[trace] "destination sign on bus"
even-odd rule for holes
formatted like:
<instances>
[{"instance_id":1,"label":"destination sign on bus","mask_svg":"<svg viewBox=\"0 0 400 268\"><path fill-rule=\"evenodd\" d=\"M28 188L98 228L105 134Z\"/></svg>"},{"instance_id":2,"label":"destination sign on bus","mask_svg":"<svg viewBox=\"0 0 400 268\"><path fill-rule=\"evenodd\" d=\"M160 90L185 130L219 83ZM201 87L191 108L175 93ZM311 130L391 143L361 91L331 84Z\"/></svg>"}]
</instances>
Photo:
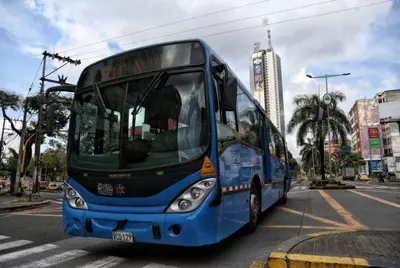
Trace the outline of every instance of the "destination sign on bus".
<instances>
[{"instance_id":1,"label":"destination sign on bus","mask_svg":"<svg viewBox=\"0 0 400 268\"><path fill-rule=\"evenodd\" d=\"M124 77L158 70L185 66L200 65L205 63L204 51L201 42L193 41L191 42L184 42L151 47L135 50L128 51L106 59L87 67L83 72L78 82L78 88L84 87L99 83Z\"/></svg>"}]
</instances>

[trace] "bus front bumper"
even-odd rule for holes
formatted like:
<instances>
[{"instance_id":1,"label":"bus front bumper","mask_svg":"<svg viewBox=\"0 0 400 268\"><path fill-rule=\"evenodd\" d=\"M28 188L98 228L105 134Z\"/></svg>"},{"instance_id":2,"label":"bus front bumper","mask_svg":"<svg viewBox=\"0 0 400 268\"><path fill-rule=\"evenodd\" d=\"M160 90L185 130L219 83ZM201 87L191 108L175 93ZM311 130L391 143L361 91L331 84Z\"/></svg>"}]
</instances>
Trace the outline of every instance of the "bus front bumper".
<instances>
[{"instance_id":1,"label":"bus front bumper","mask_svg":"<svg viewBox=\"0 0 400 268\"><path fill-rule=\"evenodd\" d=\"M77 236L113 239L113 231L118 232L127 232L132 234L134 243L150 243L174 245L187 246L200 246L214 244L219 242L217 226L217 214L218 207L201 206L196 210L190 213L170 214L166 213L160 214L134 214L110 213L76 209L69 207L64 200L63 205L63 217L64 233L68 235Z\"/></svg>"}]
</instances>

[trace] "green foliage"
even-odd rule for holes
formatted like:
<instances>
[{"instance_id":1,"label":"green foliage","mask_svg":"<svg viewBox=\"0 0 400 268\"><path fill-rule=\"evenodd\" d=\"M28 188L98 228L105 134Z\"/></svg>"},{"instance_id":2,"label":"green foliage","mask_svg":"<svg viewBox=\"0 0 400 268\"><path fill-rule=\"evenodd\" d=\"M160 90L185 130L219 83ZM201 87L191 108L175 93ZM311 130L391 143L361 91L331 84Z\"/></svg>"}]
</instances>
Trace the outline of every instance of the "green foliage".
<instances>
[{"instance_id":1,"label":"green foliage","mask_svg":"<svg viewBox=\"0 0 400 268\"><path fill-rule=\"evenodd\" d=\"M28 115L33 115L37 114L40 109L43 108L39 100L39 96L35 95L31 96L24 100L23 97L13 92L1 89L0 90L0 105L2 114L4 118L8 121L10 125L12 130L20 136L21 136L21 130L16 127L11 119L7 114L7 111L10 110L16 111L22 108L25 101L27 101ZM60 104L57 112L55 116L54 126L56 131L63 129L67 125L69 118L69 112L72 101L72 96L61 96L53 94L49 99L48 104L56 103ZM32 157L32 146L35 142L35 138L30 138L36 131L37 122L33 120L27 124L25 142L29 139L26 149L25 160L24 173L28 166ZM43 143L44 141L44 136L40 142ZM59 136L65 138L65 134ZM44 123L43 129L45 129L45 125Z\"/></svg>"},{"instance_id":2,"label":"green foliage","mask_svg":"<svg viewBox=\"0 0 400 268\"><path fill-rule=\"evenodd\" d=\"M55 148L50 148L45 151L42 155L42 157L43 165L45 169L45 174L46 178L50 178L50 180L55 180L57 176L60 176L63 172L66 167L66 148L60 143L58 144L57 144Z\"/></svg>"},{"instance_id":3,"label":"green foliage","mask_svg":"<svg viewBox=\"0 0 400 268\"><path fill-rule=\"evenodd\" d=\"M314 164L316 171L320 169L320 160L318 148L317 144L315 141L314 143L308 138L306 144L305 142L300 152L301 160L303 164L303 168L306 172L310 170L313 166Z\"/></svg>"},{"instance_id":4,"label":"green foliage","mask_svg":"<svg viewBox=\"0 0 400 268\"><path fill-rule=\"evenodd\" d=\"M324 120L320 121L316 120L318 113L318 107L322 107L325 111L327 107L318 95L314 94L312 95L299 95L294 98L295 109L291 119L288 124L287 130L290 135L297 127L298 129L296 137L296 141L299 146L303 146L305 144L305 140L309 134L313 134L314 137L319 137L320 126L322 129L322 134L325 139L328 135L328 121ZM331 92L332 98L332 102L329 108L330 110L330 121L331 136L333 140L340 139L344 142L346 141L347 135L351 130L351 125L346 115L342 109L338 107L338 104L346 99L344 94L338 91L336 92Z\"/></svg>"}]
</instances>

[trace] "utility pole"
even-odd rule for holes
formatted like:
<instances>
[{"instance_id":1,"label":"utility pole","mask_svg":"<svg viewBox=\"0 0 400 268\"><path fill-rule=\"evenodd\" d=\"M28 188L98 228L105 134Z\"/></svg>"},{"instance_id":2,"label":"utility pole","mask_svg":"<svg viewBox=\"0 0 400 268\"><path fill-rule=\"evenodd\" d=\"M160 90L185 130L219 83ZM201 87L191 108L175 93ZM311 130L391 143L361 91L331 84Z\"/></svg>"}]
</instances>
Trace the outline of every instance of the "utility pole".
<instances>
[{"instance_id":1,"label":"utility pole","mask_svg":"<svg viewBox=\"0 0 400 268\"><path fill-rule=\"evenodd\" d=\"M38 112L38 122L36 127L35 148L35 186L32 192L35 193L39 193L40 188L39 181L41 174L41 157L40 150L42 137L43 115L42 106L43 108L45 103L44 90L44 83L45 81L49 82L56 83L63 85L67 84L66 81L67 77L60 76L58 81L45 78L64 66L68 63L78 65L82 62L79 60L73 60L69 57L62 57L58 55L58 53L53 54L46 51L44 51L42 55L43 55L43 62L41 82L39 96L40 108ZM61 61L66 63L53 71L46 76L46 61L47 57Z\"/></svg>"}]
</instances>

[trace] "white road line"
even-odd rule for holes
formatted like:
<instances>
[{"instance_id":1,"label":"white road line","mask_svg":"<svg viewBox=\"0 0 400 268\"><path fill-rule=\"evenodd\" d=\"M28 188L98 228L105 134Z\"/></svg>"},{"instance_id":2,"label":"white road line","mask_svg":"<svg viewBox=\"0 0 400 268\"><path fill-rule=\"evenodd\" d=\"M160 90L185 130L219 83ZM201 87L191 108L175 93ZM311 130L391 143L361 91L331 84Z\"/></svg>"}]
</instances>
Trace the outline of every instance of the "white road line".
<instances>
[{"instance_id":1,"label":"white road line","mask_svg":"<svg viewBox=\"0 0 400 268\"><path fill-rule=\"evenodd\" d=\"M14 268L43 268L52 267L71 260L87 255L89 252L81 250L72 250L60 254L51 256L31 263L21 266L17 266Z\"/></svg>"},{"instance_id":2,"label":"white road line","mask_svg":"<svg viewBox=\"0 0 400 268\"><path fill-rule=\"evenodd\" d=\"M0 255L0 263L5 262L12 260L14 260L18 258L34 254L44 252L48 250L54 249L59 247L57 245L49 244L46 244L39 246L22 250L13 252L6 254Z\"/></svg>"},{"instance_id":3,"label":"white road line","mask_svg":"<svg viewBox=\"0 0 400 268\"><path fill-rule=\"evenodd\" d=\"M63 217L63 215L59 214L40 214L36 213L38 214L28 213L13 213L10 215L25 216L31 216L48 217Z\"/></svg>"},{"instance_id":4,"label":"white road line","mask_svg":"<svg viewBox=\"0 0 400 268\"><path fill-rule=\"evenodd\" d=\"M26 240L19 240L15 241L2 244L0 244L0 250L3 250L17 247L33 243L32 241Z\"/></svg>"},{"instance_id":5,"label":"white road line","mask_svg":"<svg viewBox=\"0 0 400 268\"><path fill-rule=\"evenodd\" d=\"M79 268L108 268L113 267L123 262L126 259L122 258L113 256L109 256L102 259L95 261L91 263L86 264L82 266L77 267Z\"/></svg>"},{"instance_id":6,"label":"white road line","mask_svg":"<svg viewBox=\"0 0 400 268\"><path fill-rule=\"evenodd\" d=\"M10 237L2 235L0 235L0 240L4 240L10 238Z\"/></svg>"},{"instance_id":7,"label":"white road line","mask_svg":"<svg viewBox=\"0 0 400 268\"><path fill-rule=\"evenodd\" d=\"M58 204L63 204L63 202L61 201L49 200L52 202Z\"/></svg>"},{"instance_id":8,"label":"white road line","mask_svg":"<svg viewBox=\"0 0 400 268\"><path fill-rule=\"evenodd\" d=\"M149 263L151 264L146 264L148 265L141 267L144 268L177 268L176 266L172 266L160 264L154 263Z\"/></svg>"}]
</instances>

